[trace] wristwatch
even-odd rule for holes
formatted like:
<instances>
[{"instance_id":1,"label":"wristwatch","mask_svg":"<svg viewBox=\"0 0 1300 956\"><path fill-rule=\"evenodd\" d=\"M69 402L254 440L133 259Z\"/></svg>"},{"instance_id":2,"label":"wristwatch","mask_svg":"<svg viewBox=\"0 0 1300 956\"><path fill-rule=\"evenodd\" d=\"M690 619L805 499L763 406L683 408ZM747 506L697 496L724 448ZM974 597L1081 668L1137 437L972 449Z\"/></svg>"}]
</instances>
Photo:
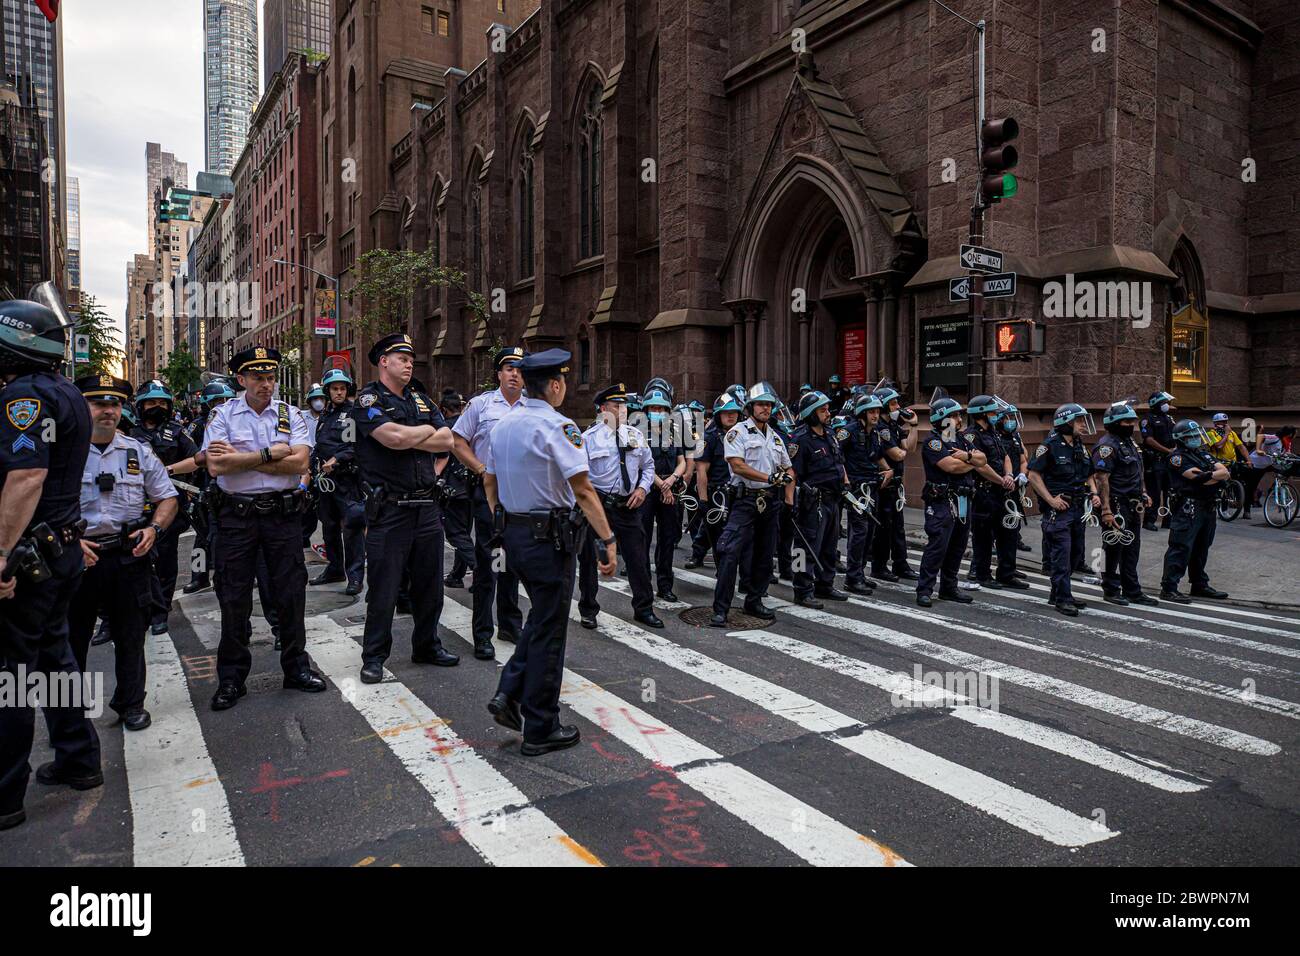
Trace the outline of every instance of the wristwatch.
<instances>
[{"instance_id":1,"label":"wristwatch","mask_svg":"<svg viewBox=\"0 0 1300 956\"><path fill-rule=\"evenodd\" d=\"M272 460L272 455L270 447L265 447L260 450L261 459L263 463L270 463Z\"/></svg>"},{"instance_id":2,"label":"wristwatch","mask_svg":"<svg viewBox=\"0 0 1300 956\"><path fill-rule=\"evenodd\" d=\"M600 539L600 544L606 547L612 544L616 541L616 536L612 534L609 538L605 539Z\"/></svg>"},{"instance_id":3,"label":"wristwatch","mask_svg":"<svg viewBox=\"0 0 1300 956\"><path fill-rule=\"evenodd\" d=\"M152 522L150 527L155 531L156 535L161 535L164 531L163 527L156 522Z\"/></svg>"}]
</instances>

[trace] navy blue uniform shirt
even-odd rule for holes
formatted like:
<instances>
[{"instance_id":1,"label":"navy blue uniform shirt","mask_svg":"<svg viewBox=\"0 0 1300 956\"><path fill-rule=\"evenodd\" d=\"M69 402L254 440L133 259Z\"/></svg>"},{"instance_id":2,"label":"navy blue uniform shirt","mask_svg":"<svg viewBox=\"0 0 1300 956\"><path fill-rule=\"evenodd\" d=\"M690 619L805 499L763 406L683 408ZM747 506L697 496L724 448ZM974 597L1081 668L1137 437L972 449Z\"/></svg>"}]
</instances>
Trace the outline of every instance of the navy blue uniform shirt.
<instances>
[{"instance_id":1,"label":"navy blue uniform shirt","mask_svg":"<svg viewBox=\"0 0 1300 956\"><path fill-rule=\"evenodd\" d=\"M1092 462L1087 450L1079 438L1074 438L1073 444L1067 443L1060 433L1053 431L1037 449L1029 464L1030 469L1041 473L1048 491L1053 495L1071 494L1077 496L1085 490L1085 482L1092 472Z\"/></svg>"},{"instance_id":2,"label":"navy blue uniform shirt","mask_svg":"<svg viewBox=\"0 0 1300 956\"><path fill-rule=\"evenodd\" d=\"M829 426L823 428L820 435L809 424L803 424L794 430L787 445L798 482L820 487L843 485L844 480L844 466L840 446Z\"/></svg>"},{"instance_id":3,"label":"navy blue uniform shirt","mask_svg":"<svg viewBox=\"0 0 1300 956\"><path fill-rule=\"evenodd\" d=\"M1132 438L1122 438L1108 432L1100 438L1091 455L1092 465L1095 472L1109 475L1109 484L1111 492L1119 496L1135 497L1141 495L1143 487L1142 475L1143 471L1142 456Z\"/></svg>"},{"instance_id":4,"label":"navy blue uniform shirt","mask_svg":"<svg viewBox=\"0 0 1300 956\"><path fill-rule=\"evenodd\" d=\"M704 433L704 446L697 460L707 463L707 485L726 484L730 479L731 473L723 449L723 432L717 424L709 424Z\"/></svg>"},{"instance_id":5,"label":"navy blue uniform shirt","mask_svg":"<svg viewBox=\"0 0 1300 956\"><path fill-rule=\"evenodd\" d=\"M937 463L957 452L967 452L971 450L962 433L958 433L950 442L939 433L933 431L922 447L922 459L926 480L934 484L956 486L972 486L974 482L974 471L958 475L946 473ZM959 460L965 462L966 455L958 455Z\"/></svg>"},{"instance_id":6,"label":"navy blue uniform shirt","mask_svg":"<svg viewBox=\"0 0 1300 956\"><path fill-rule=\"evenodd\" d=\"M881 471L879 461L884 455L881 431L876 428L869 428L859 420L855 419L836 431L835 436L840 445L846 471L851 482L862 482L877 477ZM891 469L894 463L888 462Z\"/></svg>"},{"instance_id":7,"label":"navy blue uniform shirt","mask_svg":"<svg viewBox=\"0 0 1300 956\"><path fill-rule=\"evenodd\" d=\"M387 447L373 437L372 432L381 425L389 422L406 426L431 425L438 428L445 427L446 423L439 409L427 395L408 386L401 395L392 392L378 380L360 390L351 413L356 424L357 454L362 479L370 484L385 487L390 494L399 494L428 489L435 484L434 453L415 449L396 450Z\"/></svg>"},{"instance_id":8,"label":"navy blue uniform shirt","mask_svg":"<svg viewBox=\"0 0 1300 956\"><path fill-rule=\"evenodd\" d=\"M1204 472L1212 472L1216 463L1212 456L1205 449L1190 449L1177 442L1174 446L1174 452L1167 457L1166 464L1170 477L1170 494L1203 500L1211 500L1217 497L1221 483L1212 485L1195 483L1185 478L1182 473L1194 467Z\"/></svg>"},{"instance_id":9,"label":"navy blue uniform shirt","mask_svg":"<svg viewBox=\"0 0 1300 956\"><path fill-rule=\"evenodd\" d=\"M80 497L82 476L88 455L92 429L87 401L72 382L57 373L41 371L18 376L2 391L5 414L0 420L0 490L9 472L30 469L48 469L32 520L33 525L44 522L57 529L74 523L80 519Z\"/></svg>"}]
</instances>

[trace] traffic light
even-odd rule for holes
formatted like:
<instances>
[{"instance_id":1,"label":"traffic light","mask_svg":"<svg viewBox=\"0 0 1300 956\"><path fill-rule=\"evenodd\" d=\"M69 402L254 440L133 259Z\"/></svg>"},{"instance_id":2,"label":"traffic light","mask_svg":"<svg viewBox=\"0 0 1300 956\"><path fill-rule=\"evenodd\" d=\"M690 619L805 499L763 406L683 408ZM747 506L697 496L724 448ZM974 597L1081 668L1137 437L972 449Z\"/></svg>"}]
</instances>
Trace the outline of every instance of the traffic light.
<instances>
[{"instance_id":1,"label":"traffic light","mask_svg":"<svg viewBox=\"0 0 1300 956\"><path fill-rule=\"evenodd\" d=\"M1018 164L1018 152L1011 143L1020 133L1017 121L1011 117L996 119L986 119L982 128L982 150L980 158L981 203L986 206L1017 195L1018 183L1016 177L1009 171Z\"/></svg>"},{"instance_id":2,"label":"traffic light","mask_svg":"<svg viewBox=\"0 0 1300 956\"><path fill-rule=\"evenodd\" d=\"M1033 323L1025 320L1010 320L995 323L995 355L1001 358L1021 356L1029 356L1033 351Z\"/></svg>"}]
</instances>

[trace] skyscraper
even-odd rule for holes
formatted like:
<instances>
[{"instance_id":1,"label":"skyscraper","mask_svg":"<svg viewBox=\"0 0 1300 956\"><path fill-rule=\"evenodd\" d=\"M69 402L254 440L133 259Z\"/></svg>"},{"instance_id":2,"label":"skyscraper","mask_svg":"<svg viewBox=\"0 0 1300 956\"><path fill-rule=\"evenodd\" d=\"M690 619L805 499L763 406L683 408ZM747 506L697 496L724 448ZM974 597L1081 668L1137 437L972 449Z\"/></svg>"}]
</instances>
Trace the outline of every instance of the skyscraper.
<instances>
[{"instance_id":1,"label":"skyscraper","mask_svg":"<svg viewBox=\"0 0 1300 956\"><path fill-rule=\"evenodd\" d=\"M162 151L161 146L156 143L146 143L147 186L146 207L146 221L148 252L150 259L155 255L155 220L158 201L166 194L165 179L172 185L182 187L188 186L188 168L186 163L178 161L173 154Z\"/></svg>"},{"instance_id":2,"label":"skyscraper","mask_svg":"<svg viewBox=\"0 0 1300 956\"><path fill-rule=\"evenodd\" d=\"M80 230L80 211L79 178L70 176L67 182L67 256L66 260L68 279L68 286L71 291L81 289Z\"/></svg>"},{"instance_id":3,"label":"skyscraper","mask_svg":"<svg viewBox=\"0 0 1300 956\"><path fill-rule=\"evenodd\" d=\"M263 90L267 87L292 53L312 51L328 55L331 47L330 0L263 0L263 27L265 32L263 52Z\"/></svg>"},{"instance_id":4,"label":"skyscraper","mask_svg":"<svg viewBox=\"0 0 1300 956\"><path fill-rule=\"evenodd\" d=\"M208 172L230 175L245 143L251 115L258 99L258 32L256 0L204 0L205 52L204 57L205 113L205 165Z\"/></svg>"}]
</instances>

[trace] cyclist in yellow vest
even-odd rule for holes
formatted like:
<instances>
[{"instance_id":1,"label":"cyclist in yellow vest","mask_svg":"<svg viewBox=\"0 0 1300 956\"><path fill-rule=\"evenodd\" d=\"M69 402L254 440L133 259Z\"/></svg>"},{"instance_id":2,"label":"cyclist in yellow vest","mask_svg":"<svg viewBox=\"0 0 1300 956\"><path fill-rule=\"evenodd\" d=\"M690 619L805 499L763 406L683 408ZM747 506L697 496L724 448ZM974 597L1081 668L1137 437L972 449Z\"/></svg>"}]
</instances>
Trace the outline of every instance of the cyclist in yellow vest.
<instances>
[{"instance_id":1,"label":"cyclist in yellow vest","mask_svg":"<svg viewBox=\"0 0 1300 956\"><path fill-rule=\"evenodd\" d=\"M1248 453L1244 444L1236 432L1228 424L1229 416L1225 413L1216 413L1212 418L1212 428L1207 431L1210 453L1215 459L1229 464L1237 462L1248 463Z\"/></svg>"}]
</instances>

